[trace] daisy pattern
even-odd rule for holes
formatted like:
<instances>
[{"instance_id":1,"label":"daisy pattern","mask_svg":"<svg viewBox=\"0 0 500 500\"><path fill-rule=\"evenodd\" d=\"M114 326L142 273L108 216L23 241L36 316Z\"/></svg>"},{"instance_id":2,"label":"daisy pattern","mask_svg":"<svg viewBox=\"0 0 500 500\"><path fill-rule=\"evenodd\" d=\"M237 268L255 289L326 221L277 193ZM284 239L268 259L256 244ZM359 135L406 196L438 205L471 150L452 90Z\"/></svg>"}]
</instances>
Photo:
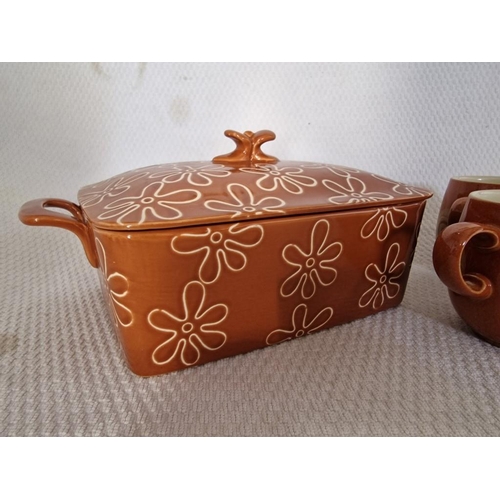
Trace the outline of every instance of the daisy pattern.
<instances>
[{"instance_id":1,"label":"daisy pattern","mask_svg":"<svg viewBox=\"0 0 500 500\"><path fill-rule=\"evenodd\" d=\"M394 197L386 193L378 192L369 192L363 181L354 177L347 177L345 180L347 185L344 186L329 179L324 179L322 182L324 186L336 195L329 198L329 202L336 204L366 203L376 201L393 199Z\"/></svg>"},{"instance_id":2,"label":"daisy pattern","mask_svg":"<svg viewBox=\"0 0 500 500\"><path fill-rule=\"evenodd\" d=\"M340 177L347 178L353 176L351 174L360 173L360 170L348 167L338 166L321 163L319 164L308 165L308 169L325 169L336 175Z\"/></svg>"},{"instance_id":3,"label":"daisy pattern","mask_svg":"<svg viewBox=\"0 0 500 500\"><path fill-rule=\"evenodd\" d=\"M413 196L417 195L418 196L424 196L432 194L427 190L413 187L403 183L399 183L391 180L387 178L379 176L375 174L371 174L374 178L385 182L392 185L392 191L400 195Z\"/></svg>"},{"instance_id":4,"label":"daisy pattern","mask_svg":"<svg viewBox=\"0 0 500 500\"><path fill-rule=\"evenodd\" d=\"M231 218L244 216L249 217L257 215L262 215L266 213L284 213L283 210L278 210L285 205L284 200L274 197L268 197L257 200L251 191L246 186L239 184L233 183L228 185L228 191L233 201L231 202L225 202L217 200L209 200L204 203L205 207L212 210L233 214Z\"/></svg>"},{"instance_id":5,"label":"daisy pattern","mask_svg":"<svg viewBox=\"0 0 500 500\"><path fill-rule=\"evenodd\" d=\"M380 269L377 265L373 263L368 265L365 271L365 277L374 284L360 297L359 306L363 308L371 305L373 309L379 309L384 303L386 299L392 299L397 296L401 286L396 282L402 275L405 269L405 265L404 261L398 262L400 247L399 243L393 243L390 247L386 256L384 268Z\"/></svg>"},{"instance_id":6,"label":"daisy pattern","mask_svg":"<svg viewBox=\"0 0 500 500\"><path fill-rule=\"evenodd\" d=\"M303 175L304 169L297 167L279 167L275 165L259 165L252 168L243 168L240 170L252 174L256 174L261 176L257 183L260 188L265 191L275 191L280 187L292 194L299 194L303 193L303 187L313 187L317 185L317 181L313 178Z\"/></svg>"},{"instance_id":7,"label":"daisy pattern","mask_svg":"<svg viewBox=\"0 0 500 500\"><path fill-rule=\"evenodd\" d=\"M107 264L106 253L100 240L95 237L96 246L100 267L100 274L101 283L104 289L113 318L116 326L120 325L124 327L130 326L133 322L133 316L131 310L121 302L128 294L129 284L127 278L118 272L109 273Z\"/></svg>"},{"instance_id":8,"label":"daisy pattern","mask_svg":"<svg viewBox=\"0 0 500 500\"><path fill-rule=\"evenodd\" d=\"M363 239L367 239L376 234L378 241L384 241L389 235L391 228L397 229L402 227L406 221L408 215L406 211L395 208L384 207L384 208L379 209L366 221L361 230L361 236Z\"/></svg>"},{"instance_id":9,"label":"daisy pattern","mask_svg":"<svg viewBox=\"0 0 500 500\"><path fill-rule=\"evenodd\" d=\"M182 212L174 206L178 205L189 204L201 198L201 193L196 190L186 189L162 193L165 186L162 182L154 182L145 187L140 195L125 197L115 200L104 207L103 211L97 218L101 220L115 219L118 224L124 225L128 222L132 222L140 224L152 217L161 220L174 220L182 217Z\"/></svg>"},{"instance_id":10,"label":"daisy pattern","mask_svg":"<svg viewBox=\"0 0 500 500\"><path fill-rule=\"evenodd\" d=\"M196 186L210 186L213 182L212 178L221 178L229 176L231 173L226 166L202 163L201 164L185 165L174 165L167 169L163 167L163 171L154 173L149 176L149 178L154 179L160 178L161 182L169 184L179 182L184 179L190 184Z\"/></svg>"},{"instance_id":11,"label":"daisy pattern","mask_svg":"<svg viewBox=\"0 0 500 500\"><path fill-rule=\"evenodd\" d=\"M333 314L333 309L328 307L319 312L314 318L308 320L308 309L306 304L300 304L294 309L292 319L292 325L289 330L277 329L270 333L266 338L266 344L270 345L279 343L313 333L319 331L331 318Z\"/></svg>"},{"instance_id":12,"label":"daisy pattern","mask_svg":"<svg viewBox=\"0 0 500 500\"><path fill-rule=\"evenodd\" d=\"M283 258L287 264L296 268L295 272L285 280L281 287L281 296L288 297L299 291L301 295L305 300L311 298L316 292L317 285L326 286L331 285L335 280L337 276L337 270L330 265L338 258L342 251L343 245L339 242L335 242L328 244L330 225L327 220L323 219L316 222L311 232L309 247L305 249L301 249L297 244L290 244L285 247L282 253Z\"/></svg>"},{"instance_id":13,"label":"daisy pattern","mask_svg":"<svg viewBox=\"0 0 500 500\"><path fill-rule=\"evenodd\" d=\"M219 231L209 227L194 233L184 233L173 238L171 244L173 251L180 254L196 254L201 253L203 257L198 273L199 279L206 284L214 283L219 278L224 267L233 272L243 271L247 263L246 250L255 247L263 240L264 230L260 225L235 224L226 231Z\"/></svg>"},{"instance_id":14,"label":"daisy pattern","mask_svg":"<svg viewBox=\"0 0 500 500\"><path fill-rule=\"evenodd\" d=\"M81 205L84 209L99 204L106 198L110 198L118 196L126 192L131 186L133 182L147 175L148 171L131 176L125 176L115 177L96 184L90 187L90 190L85 192L80 199Z\"/></svg>"},{"instance_id":15,"label":"daisy pattern","mask_svg":"<svg viewBox=\"0 0 500 500\"><path fill-rule=\"evenodd\" d=\"M217 304L205 309L206 290L203 284L194 281L187 284L183 291L183 304L180 316L163 309L154 309L148 315L148 324L167 338L152 353L152 361L158 365L165 365L177 358L186 366L192 366L200 360L203 350L214 351L220 349L225 343L227 339L227 334L219 330L217 326L226 320L229 310L226 304Z\"/></svg>"}]
</instances>

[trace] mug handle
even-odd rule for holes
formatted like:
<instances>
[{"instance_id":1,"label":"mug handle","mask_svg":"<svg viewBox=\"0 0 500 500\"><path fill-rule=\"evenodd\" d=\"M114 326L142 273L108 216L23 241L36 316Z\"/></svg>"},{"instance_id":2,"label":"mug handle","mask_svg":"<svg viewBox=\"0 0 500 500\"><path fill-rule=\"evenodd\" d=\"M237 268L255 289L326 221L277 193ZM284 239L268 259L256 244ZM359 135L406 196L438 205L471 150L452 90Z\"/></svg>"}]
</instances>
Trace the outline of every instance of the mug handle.
<instances>
[{"instance_id":1,"label":"mug handle","mask_svg":"<svg viewBox=\"0 0 500 500\"><path fill-rule=\"evenodd\" d=\"M474 244L480 249L486 252L500 251L500 231L498 227L486 224L467 222L459 222L444 229L437 238L433 250L433 263L437 274L443 283L452 291L460 295L481 300L489 298L493 291L492 282L485 276L478 273L463 273L462 267L463 253L472 238L483 233L488 239L484 242L479 241Z\"/></svg>"},{"instance_id":2,"label":"mug handle","mask_svg":"<svg viewBox=\"0 0 500 500\"><path fill-rule=\"evenodd\" d=\"M463 211L468 200L468 197L461 197L454 201L450 209L448 217L447 225L451 225L459 222Z\"/></svg>"},{"instance_id":3,"label":"mug handle","mask_svg":"<svg viewBox=\"0 0 500 500\"><path fill-rule=\"evenodd\" d=\"M88 260L93 267L98 267L98 261L96 248L93 239L93 233L90 226L86 221L80 207L74 203L62 199L47 198L43 199L38 199L29 201L23 204L19 212L19 218L24 224L34 226L48 226L66 229L77 235L83 245ZM47 210L52 207L67 210L68 214Z\"/></svg>"}]
</instances>

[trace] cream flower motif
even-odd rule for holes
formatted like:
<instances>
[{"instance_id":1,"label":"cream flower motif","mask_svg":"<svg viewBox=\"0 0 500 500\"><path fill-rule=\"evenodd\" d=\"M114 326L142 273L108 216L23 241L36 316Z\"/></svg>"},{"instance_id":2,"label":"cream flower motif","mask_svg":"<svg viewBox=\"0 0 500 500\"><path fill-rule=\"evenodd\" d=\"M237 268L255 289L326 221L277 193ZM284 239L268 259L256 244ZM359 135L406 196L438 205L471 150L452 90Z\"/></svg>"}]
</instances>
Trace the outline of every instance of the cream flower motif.
<instances>
[{"instance_id":1,"label":"cream flower motif","mask_svg":"<svg viewBox=\"0 0 500 500\"><path fill-rule=\"evenodd\" d=\"M228 185L228 191L234 202L225 202L217 200L209 200L204 203L205 207L211 210L219 211L227 213L228 212L233 214L231 218L242 216L250 217L254 215L261 215L265 213L285 213L278 209L286 204L283 199L272 197L268 197L257 200L252 193L246 186L239 184L232 183Z\"/></svg>"},{"instance_id":2,"label":"cream flower motif","mask_svg":"<svg viewBox=\"0 0 500 500\"><path fill-rule=\"evenodd\" d=\"M329 179L324 179L322 182L325 187L336 194L336 195L329 198L329 202L336 204L343 204L347 203L351 204L366 203L376 201L393 199L394 197L386 193L378 192L368 192L365 184L361 180L354 177L346 177L347 186L341 185Z\"/></svg>"},{"instance_id":3,"label":"cream flower motif","mask_svg":"<svg viewBox=\"0 0 500 500\"><path fill-rule=\"evenodd\" d=\"M182 217L182 212L174 206L191 203L201 198L201 193L196 190L186 189L162 193L162 189L166 186L161 182L154 182L145 187L140 195L125 197L115 200L104 207L104 211L97 218L101 220L114 219L120 224L124 225L131 220L140 224L150 217L162 220L174 220ZM129 216L134 213L134 218ZM138 212L137 216L134 212Z\"/></svg>"},{"instance_id":4,"label":"cream flower motif","mask_svg":"<svg viewBox=\"0 0 500 500\"><path fill-rule=\"evenodd\" d=\"M251 168L242 168L241 171L262 176L257 182L258 187L266 191L274 191L281 187L290 193L295 194L299 194L303 193L303 186L308 187L312 187L317 185L316 179L303 175L304 169L297 167L279 167L275 165L261 165Z\"/></svg>"},{"instance_id":5,"label":"cream flower motif","mask_svg":"<svg viewBox=\"0 0 500 500\"><path fill-rule=\"evenodd\" d=\"M226 304L216 304L208 308L204 307L206 292L204 284L194 281L186 285L183 291L183 310L179 316L163 309L154 309L148 315L148 323L156 330L165 334L167 339L152 352L152 361L158 365L165 365L177 358L186 366L192 366L200 360L203 350L214 351L220 349L225 343L227 339L226 333L213 328L226 320L229 310Z\"/></svg>"},{"instance_id":6,"label":"cream flower motif","mask_svg":"<svg viewBox=\"0 0 500 500\"><path fill-rule=\"evenodd\" d=\"M266 344L270 345L279 343L313 333L319 331L331 318L333 314L333 309L328 307L319 312L314 318L309 320L307 319L308 313L307 304L300 304L294 309L292 319L292 326L290 330L277 329L270 333L266 338Z\"/></svg>"},{"instance_id":7,"label":"cream flower motif","mask_svg":"<svg viewBox=\"0 0 500 500\"><path fill-rule=\"evenodd\" d=\"M100 240L95 238L96 244L96 248L100 265L100 274L101 282L108 300L109 307L113 315L114 321L117 326L119 324L124 327L130 326L133 322L133 316L131 310L122 303L122 300L128 295L129 285L127 278L123 275L117 272L109 274L107 264L106 253Z\"/></svg>"},{"instance_id":8,"label":"cream flower motif","mask_svg":"<svg viewBox=\"0 0 500 500\"><path fill-rule=\"evenodd\" d=\"M297 244L288 244L284 249L282 253L284 259L286 263L296 268L295 272L285 280L281 287L281 296L288 297L300 290L301 296L305 299L309 299L315 294L317 285L326 286L331 285L335 280L337 276L337 270L330 265L341 255L343 245L339 242L327 243L330 227L329 221L322 219L315 223L311 233L309 247L303 250Z\"/></svg>"},{"instance_id":9,"label":"cream flower motif","mask_svg":"<svg viewBox=\"0 0 500 500\"><path fill-rule=\"evenodd\" d=\"M384 268L380 269L377 265L373 263L368 265L365 271L365 277L374 284L362 295L359 301L359 306L362 308L369 306L371 304L373 309L378 309L383 305L386 299L393 299L399 293L400 285L396 282L402 275L405 269L405 263L402 261L397 263L400 251L400 245L394 242L389 249L386 258Z\"/></svg>"},{"instance_id":10,"label":"cream flower motif","mask_svg":"<svg viewBox=\"0 0 500 500\"><path fill-rule=\"evenodd\" d=\"M308 166L308 169L325 169L338 176L345 178L351 177L354 173L360 173L360 170L348 167L339 166L320 163L315 165Z\"/></svg>"},{"instance_id":11,"label":"cream flower motif","mask_svg":"<svg viewBox=\"0 0 500 500\"><path fill-rule=\"evenodd\" d=\"M184 179L190 184L196 186L207 186L212 184L212 178L221 178L229 176L231 172L224 165L218 165L202 163L201 165L174 165L170 167L168 171L165 171L151 174L149 178L154 179L161 178L162 183L176 183Z\"/></svg>"},{"instance_id":12,"label":"cream flower motif","mask_svg":"<svg viewBox=\"0 0 500 500\"><path fill-rule=\"evenodd\" d=\"M399 183L392 180L375 174L370 174L375 178L385 182L392 185L392 191L398 194L408 196L412 196L416 195L421 196L429 195L432 193L425 189L416 188L403 183Z\"/></svg>"},{"instance_id":13,"label":"cream flower motif","mask_svg":"<svg viewBox=\"0 0 500 500\"><path fill-rule=\"evenodd\" d=\"M132 183L138 179L146 176L148 172L128 176L115 177L91 186L89 191L84 193L80 200L82 208L87 208L98 204L106 198L110 198L118 196L124 193L130 188Z\"/></svg>"},{"instance_id":14,"label":"cream flower motif","mask_svg":"<svg viewBox=\"0 0 500 500\"><path fill-rule=\"evenodd\" d=\"M171 244L173 251L180 254L192 254L203 253L203 258L198 273L200 281L206 284L214 283L220 276L224 266L231 271L235 272L243 270L247 263L247 257L244 250L255 247L262 241L264 234L264 229L258 225L235 224L226 231L220 231L209 227L194 233L184 233L173 238Z\"/></svg>"},{"instance_id":15,"label":"cream flower motif","mask_svg":"<svg viewBox=\"0 0 500 500\"><path fill-rule=\"evenodd\" d=\"M361 230L361 237L366 240L376 233L378 241L384 241L389 235L391 228L397 229L403 226L407 219L407 212L403 210L395 208L384 207L384 208L379 209L366 221Z\"/></svg>"}]
</instances>

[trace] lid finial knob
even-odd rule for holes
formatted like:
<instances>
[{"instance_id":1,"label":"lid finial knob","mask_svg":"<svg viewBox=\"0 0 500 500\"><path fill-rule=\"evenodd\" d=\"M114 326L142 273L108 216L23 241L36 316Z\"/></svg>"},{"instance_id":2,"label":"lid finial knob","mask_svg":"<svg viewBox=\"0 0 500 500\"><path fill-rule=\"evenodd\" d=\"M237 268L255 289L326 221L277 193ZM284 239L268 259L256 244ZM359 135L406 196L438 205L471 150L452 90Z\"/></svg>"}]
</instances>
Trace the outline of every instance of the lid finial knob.
<instances>
[{"instance_id":1,"label":"lid finial knob","mask_svg":"<svg viewBox=\"0 0 500 500\"><path fill-rule=\"evenodd\" d=\"M261 145L276 138L275 133L269 130L261 130L254 133L250 131L242 133L231 130L226 130L224 134L236 143L236 147L234 151L228 154L216 156L212 161L219 164L240 164L263 163L275 163L279 160L277 158L266 154L261 151Z\"/></svg>"}]
</instances>

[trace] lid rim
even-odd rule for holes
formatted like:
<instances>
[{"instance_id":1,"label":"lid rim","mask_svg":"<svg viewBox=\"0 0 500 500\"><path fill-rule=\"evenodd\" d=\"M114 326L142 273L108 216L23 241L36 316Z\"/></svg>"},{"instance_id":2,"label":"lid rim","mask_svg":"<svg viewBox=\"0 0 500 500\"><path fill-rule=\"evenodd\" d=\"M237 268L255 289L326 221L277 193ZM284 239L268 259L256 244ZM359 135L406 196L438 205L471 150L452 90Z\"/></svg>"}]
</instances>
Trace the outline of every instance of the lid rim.
<instances>
[{"instance_id":1,"label":"lid rim","mask_svg":"<svg viewBox=\"0 0 500 500\"><path fill-rule=\"evenodd\" d=\"M205 161L196 161L155 165L126 172L92 185L85 186L78 191L78 199L87 220L95 228L118 231L137 231L153 229L164 229L222 223L277 218L312 213L330 213L367 208L380 208L409 203L431 197L432 193L426 189L415 187L364 171L348 167L322 163L293 161L279 161L273 164L255 163L245 166L223 165Z\"/></svg>"},{"instance_id":2,"label":"lid rim","mask_svg":"<svg viewBox=\"0 0 500 500\"><path fill-rule=\"evenodd\" d=\"M394 203L375 202L359 204L352 204L348 208L344 205L338 205L339 209L335 210L301 210L297 209L296 211L291 210L285 214L280 215L276 214L268 216L229 219L221 215L220 220L214 219L204 222L202 218L190 219L191 223L166 225L160 222L157 226L150 224L146 227L135 225L131 227L116 227L116 225L107 225L97 224L88 217L84 210L86 221L95 229L103 230L113 232L136 232L149 231L168 230L217 225L232 223L252 223L256 221L282 220L291 217L327 214L339 214L365 210L397 207L409 205L419 202L423 202L431 198L434 194L429 192L428 194L419 196L409 197L405 199L387 200ZM328 207L336 207L333 204Z\"/></svg>"}]
</instances>

